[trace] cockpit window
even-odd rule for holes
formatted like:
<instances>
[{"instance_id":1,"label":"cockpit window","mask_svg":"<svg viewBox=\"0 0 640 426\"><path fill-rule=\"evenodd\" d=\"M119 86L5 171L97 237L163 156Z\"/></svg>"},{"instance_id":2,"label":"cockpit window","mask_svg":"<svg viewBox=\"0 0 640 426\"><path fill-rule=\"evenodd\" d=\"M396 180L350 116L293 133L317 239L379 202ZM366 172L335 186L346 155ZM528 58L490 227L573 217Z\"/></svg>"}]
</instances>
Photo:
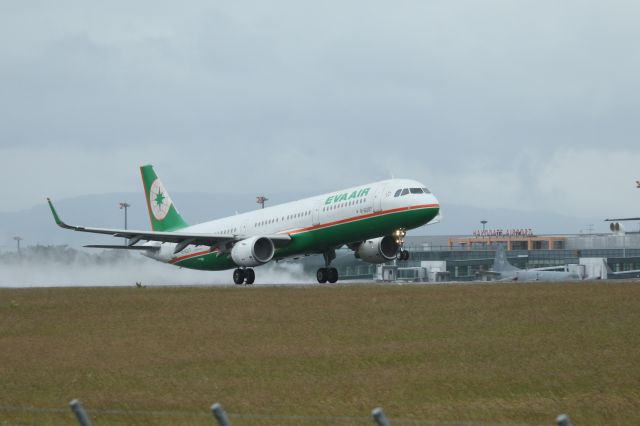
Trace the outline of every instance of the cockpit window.
<instances>
[{"instance_id":1,"label":"cockpit window","mask_svg":"<svg viewBox=\"0 0 640 426\"><path fill-rule=\"evenodd\" d=\"M409 189L405 188L404 190L403 188L401 195L403 196L408 194L409 193Z\"/></svg>"},{"instance_id":2,"label":"cockpit window","mask_svg":"<svg viewBox=\"0 0 640 426\"><path fill-rule=\"evenodd\" d=\"M429 194L431 193L427 188L423 187L422 190L423 190L425 194Z\"/></svg>"},{"instance_id":3,"label":"cockpit window","mask_svg":"<svg viewBox=\"0 0 640 426\"><path fill-rule=\"evenodd\" d=\"M394 197L396 197L400 196L400 194L402 191L402 189L399 189L395 192Z\"/></svg>"},{"instance_id":4,"label":"cockpit window","mask_svg":"<svg viewBox=\"0 0 640 426\"><path fill-rule=\"evenodd\" d=\"M410 191L413 194L422 194L423 192L421 188L411 188Z\"/></svg>"}]
</instances>

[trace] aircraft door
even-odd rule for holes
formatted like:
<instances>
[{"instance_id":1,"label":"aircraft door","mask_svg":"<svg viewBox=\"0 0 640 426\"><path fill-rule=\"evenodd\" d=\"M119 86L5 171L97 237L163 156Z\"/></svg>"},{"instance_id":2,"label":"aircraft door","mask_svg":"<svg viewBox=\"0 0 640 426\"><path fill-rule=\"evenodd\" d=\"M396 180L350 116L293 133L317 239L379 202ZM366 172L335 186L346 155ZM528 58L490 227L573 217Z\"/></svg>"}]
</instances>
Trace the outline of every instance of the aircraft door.
<instances>
[{"instance_id":1,"label":"aircraft door","mask_svg":"<svg viewBox=\"0 0 640 426\"><path fill-rule=\"evenodd\" d=\"M319 205L316 205L313 210L312 213L312 226L315 226L320 224L320 209Z\"/></svg>"},{"instance_id":2,"label":"aircraft door","mask_svg":"<svg viewBox=\"0 0 640 426\"><path fill-rule=\"evenodd\" d=\"M373 210L374 212L378 212L382 210L382 202L385 195L386 188L386 184L382 186L378 187L375 191L373 195Z\"/></svg>"}]
</instances>

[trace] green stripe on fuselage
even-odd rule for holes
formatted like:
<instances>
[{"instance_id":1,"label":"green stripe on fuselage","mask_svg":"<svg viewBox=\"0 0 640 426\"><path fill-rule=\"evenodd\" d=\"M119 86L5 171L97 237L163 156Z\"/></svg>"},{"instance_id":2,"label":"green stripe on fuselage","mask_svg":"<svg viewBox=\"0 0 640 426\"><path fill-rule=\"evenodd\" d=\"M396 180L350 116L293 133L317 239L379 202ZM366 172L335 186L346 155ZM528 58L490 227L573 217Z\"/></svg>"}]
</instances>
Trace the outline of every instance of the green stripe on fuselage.
<instances>
[{"instance_id":1,"label":"green stripe on fuselage","mask_svg":"<svg viewBox=\"0 0 640 426\"><path fill-rule=\"evenodd\" d=\"M419 227L431 221L439 212L439 207L430 207L383 214L363 219L328 226L292 235L292 240L289 245L276 251L274 260L299 254L314 253L320 253L325 249L351 242L361 241L390 234L399 228L411 229ZM192 269L207 270L224 270L236 267L229 254L221 255L214 253L209 253L204 255L183 260L175 264L179 266Z\"/></svg>"}]
</instances>

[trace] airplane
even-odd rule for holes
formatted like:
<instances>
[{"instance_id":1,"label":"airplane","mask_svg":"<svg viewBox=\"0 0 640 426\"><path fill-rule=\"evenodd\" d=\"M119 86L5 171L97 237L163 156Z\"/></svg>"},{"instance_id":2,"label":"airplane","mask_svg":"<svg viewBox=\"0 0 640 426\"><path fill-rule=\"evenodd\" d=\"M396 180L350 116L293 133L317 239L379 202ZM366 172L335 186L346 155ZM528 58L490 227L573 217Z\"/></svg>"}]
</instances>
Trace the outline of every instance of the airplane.
<instances>
[{"instance_id":1,"label":"airplane","mask_svg":"<svg viewBox=\"0 0 640 426\"><path fill-rule=\"evenodd\" d=\"M583 279L577 273L560 271L551 271L547 268L537 269L521 269L509 263L506 256L506 251L503 245L499 245L496 250L496 254L493 265L492 270L483 272L486 275L492 276L499 280L526 281L570 281Z\"/></svg>"},{"instance_id":2,"label":"airplane","mask_svg":"<svg viewBox=\"0 0 640 426\"><path fill-rule=\"evenodd\" d=\"M335 257L335 250L345 245L361 260L372 263L384 263L394 259L409 260L410 254L403 248L405 232L439 220L440 205L435 196L421 183L408 179L393 179L362 185L194 225L189 225L178 211L169 194L150 164L140 167L152 231L97 228L69 225L62 221L51 200L47 200L56 224L60 227L76 231L110 235L128 240L127 245L89 245L84 247L137 250L151 259L185 268L211 271L234 269L233 280L235 284L253 284L256 278L253 268L270 262L307 255L322 254L326 265L317 270L316 277L319 283L336 283L339 278L337 269L329 266Z\"/></svg>"}]
</instances>

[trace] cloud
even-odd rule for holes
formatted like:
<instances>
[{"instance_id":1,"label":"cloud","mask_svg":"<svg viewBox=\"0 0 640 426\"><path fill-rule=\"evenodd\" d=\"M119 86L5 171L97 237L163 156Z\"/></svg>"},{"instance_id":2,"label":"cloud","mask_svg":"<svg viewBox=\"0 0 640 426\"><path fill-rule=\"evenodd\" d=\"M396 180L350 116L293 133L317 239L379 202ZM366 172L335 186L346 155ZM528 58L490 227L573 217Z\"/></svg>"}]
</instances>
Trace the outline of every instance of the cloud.
<instances>
[{"instance_id":1,"label":"cloud","mask_svg":"<svg viewBox=\"0 0 640 426\"><path fill-rule=\"evenodd\" d=\"M483 205L490 201L512 209L545 206L583 211L592 207L591 198L574 196L572 203L540 173L565 179L556 185L570 187L573 176L563 173L565 153L587 153L637 152L635 136L640 133L640 55L636 46L640 4L623 1L605 5L591 1L457 2L351 3L241 2L225 5L196 1L179 6L171 2L119 2L89 6L82 2L40 3L21 2L7 6L0 17L0 176L5 183L20 176L21 187L0 188L1 209L24 208L41 201L44 193L68 196L99 192L122 192L138 186L136 166L154 162L169 187L199 191L307 191L311 194L388 177L390 173L420 178L443 198ZM627 162L617 163L608 181L626 180L636 167ZM619 210L637 206L630 197L615 197ZM582 174L581 162L569 167Z\"/></svg>"}]
</instances>

